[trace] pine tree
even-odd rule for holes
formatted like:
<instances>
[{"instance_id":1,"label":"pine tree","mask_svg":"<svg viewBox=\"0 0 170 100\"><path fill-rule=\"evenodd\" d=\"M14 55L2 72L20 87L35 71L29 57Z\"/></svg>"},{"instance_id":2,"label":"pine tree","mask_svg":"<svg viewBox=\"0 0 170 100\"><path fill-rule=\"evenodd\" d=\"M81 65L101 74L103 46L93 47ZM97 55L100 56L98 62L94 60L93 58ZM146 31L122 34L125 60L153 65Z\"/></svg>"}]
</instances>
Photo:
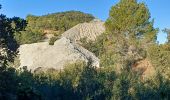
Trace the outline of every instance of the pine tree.
<instances>
[{"instance_id":1,"label":"pine tree","mask_svg":"<svg viewBox=\"0 0 170 100\"><path fill-rule=\"evenodd\" d=\"M116 39L119 36L126 38L131 41L133 40L136 42L140 40L141 40L146 43L151 42L155 42L156 38L156 35L157 31L153 26L153 21L150 21L150 15L149 11L147 7L144 3L138 3L137 0L120 0L120 2L111 8L110 12L110 16L107 20L105 25L108 32L115 36L116 36Z\"/></svg>"},{"instance_id":2,"label":"pine tree","mask_svg":"<svg viewBox=\"0 0 170 100\"><path fill-rule=\"evenodd\" d=\"M116 58L111 60L113 60L113 61L116 65L117 66L125 67L130 66L137 61L145 58L146 56L146 52L145 48L152 43L155 43L156 41L156 37L157 31L158 30L153 27L153 22L155 21L150 21L150 13L147 7L144 3L138 3L137 0L120 0L120 2L112 7L110 11L109 17L105 23L107 36L108 40L107 39L106 43L108 46L107 53L105 53L109 56L112 55L114 56L110 58ZM111 52L108 50L112 50Z\"/></svg>"}]
</instances>

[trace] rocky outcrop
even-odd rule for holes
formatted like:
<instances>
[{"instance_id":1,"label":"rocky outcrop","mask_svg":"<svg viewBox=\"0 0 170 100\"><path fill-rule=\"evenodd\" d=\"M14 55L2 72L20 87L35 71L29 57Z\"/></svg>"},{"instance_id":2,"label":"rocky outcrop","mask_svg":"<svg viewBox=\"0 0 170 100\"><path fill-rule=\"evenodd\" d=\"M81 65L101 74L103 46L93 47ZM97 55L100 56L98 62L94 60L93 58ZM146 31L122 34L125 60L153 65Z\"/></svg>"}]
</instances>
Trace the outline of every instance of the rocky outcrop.
<instances>
[{"instance_id":1,"label":"rocky outcrop","mask_svg":"<svg viewBox=\"0 0 170 100\"><path fill-rule=\"evenodd\" d=\"M90 40L94 41L96 38L96 37L100 35L105 31L104 22L97 20L93 20L92 22L79 24L67 31L63 33L60 39L56 41L55 41L54 45L49 45L49 43L47 42L45 42L30 44L21 45L19 49L19 55L20 63L20 67L27 66L27 69L30 70L34 71L47 69L54 69L58 70L63 69L66 64L70 63L74 63L80 60L83 61L87 62L86 63L90 61L92 65L92 66L99 67L99 59L92 53L81 46L76 42L80 40L80 39L85 38L88 40L86 41Z\"/></svg>"},{"instance_id":2,"label":"rocky outcrop","mask_svg":"<svg viewBox=\"0 0 170 100\"><path fill-rule=\"evenodd\" d=\"M95 40L97 36L101 35L105 31L104 22L95 19L95 20L92 21L88 23L85 23L79 24L72 28L62 34L62 37L65 37L71 40L72 41L78 41L83 38L86 38L88 42L88 40L94 41Z\"/></svg>"},{"instance_id":3,"label":"rocky outcrop","mask_svg":"<svg viewBox=\"0 0 170 100\"><path fill-rule=\"evenodd\" d=\"M92 65L98 67L99 67L99 60L95 55L77 44L73 42L70 42L70 40L64 37L60 38L62 39L57 40L54 44L55 45L49 45L49 43L47 42L37 43L31 44L27 44L20 46L19 51L20 59L20 63L21 63L20 67L27 66L28 70L32 70L33 71L39 69L46 69L51 68L59 70L64 68L64 66L68 63L74 63L77 61L81 60L86 62L86 63L90 60L92 61Z\"/></svg>"}]
</instances>

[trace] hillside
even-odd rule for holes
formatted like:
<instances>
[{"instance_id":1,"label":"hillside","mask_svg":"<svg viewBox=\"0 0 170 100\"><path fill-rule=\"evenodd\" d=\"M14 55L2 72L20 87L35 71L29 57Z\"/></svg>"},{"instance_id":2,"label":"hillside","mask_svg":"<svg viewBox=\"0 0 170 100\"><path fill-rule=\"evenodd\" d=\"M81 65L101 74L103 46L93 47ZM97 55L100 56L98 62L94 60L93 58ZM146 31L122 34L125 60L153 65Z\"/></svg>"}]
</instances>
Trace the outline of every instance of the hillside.
<instances>
[{"instance_id":1,"label":"hillside","mask_svg":"<svg viewBox=\"0 0 170 100\"><path fill-rule=\"evenodd\" d=\"M45 15L41 16L28 15L26 18L26 23L27 21L26 27L22 30L16 31L15 34L15 39L17 40L18 44L27 44L34 43L38 42L43 41L47 33L48 34L52 34L56 36L60 36L62 33L76 25L80 23L89 22L93 20L94 18L95 17L90 14L88 14L78 11L69 11L65 12L62 12L50 14ZM18 23L14 23L14 25L16 24Z\"/></svg>"},{"instance_id":2,"label":"hillside","mask_svg":"<svg viewBox=\"0 0 170 100\"><path fill-rule=\"evenodd\" d=\"M48 42L44 42L29 44L25 44L20 46L19 49L19 55L20 63L21 63L20 67L27 66L28 70L32 70L32 71L36 70L40 70L43 69L43 70L52 68L58 70L63 69L64 66L70 63L75 63L78 61L85 61L86 63L90 61L91 61L92 65L92 66L99 67L99 60L94 54L77 44L76 41L87 37L88 40L95 40L99 36L105 31L104 23L100 21L92 21L88 23L82 23L75 26L67 31L63 33L61 39L56 40L54 43L54 45L49 45L49 43Z\"/></svg>"},{"instance_id":3,"label":"hillside","mask_svg":"<svg viewBox=\"0 0 170 100\"><path fill-rule=\"evenodd\" d=\"M44 32L46 30L51 30L63 32L80 23L88 22L94 19L94 17L92 15L88 14L78 11L65 11L67 12L62 12L50 14L45 15L41 16L28 15L26 18L26 19L28 23L27 27L28 27L32 30L42 30Z\"/></svg>"}]
</instances>

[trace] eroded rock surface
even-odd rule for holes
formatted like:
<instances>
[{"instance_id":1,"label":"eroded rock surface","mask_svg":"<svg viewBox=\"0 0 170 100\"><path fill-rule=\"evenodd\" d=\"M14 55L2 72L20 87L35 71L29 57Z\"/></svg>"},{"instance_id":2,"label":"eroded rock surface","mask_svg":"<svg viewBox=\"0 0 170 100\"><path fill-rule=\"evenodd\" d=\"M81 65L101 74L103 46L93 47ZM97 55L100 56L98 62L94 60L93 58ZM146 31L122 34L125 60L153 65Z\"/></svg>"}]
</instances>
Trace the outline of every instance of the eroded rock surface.
<instances>
[{"instance_id":1,"label":"eroded rock surface","mask_svg":"<svg viewBox=\"0 0 170 100\"><path fill-rule=\"evenodd\" d=\"M97 20L95 20L88 23L85 23L79 24L70 29L62 34L62 37L65 37L71 40L72 41L78 41L83 38L86 38L88 42L88 40L94 41L95 40L97 36L101 35L105 31L104 22Z\"/></svg>"},{"instance_id":2,"label":"eroded rock surface","mask_svg":"<svg viewBox=\"0 0 170 100\"><path fill-rule=\"evenodd\" d=\"M49 43L47 42L37 43L31 44L27 44L23 45L19 48L20 62L21 63L20 67L27 66L28 70L32 70L33 71L37 69L43 68L44 69L53 68L58 70L63 68L67 63L74 63L79 60L81 60L87 62L88 62L90 58L92 61L92 65L98 67L99 65L99 59L92 53L75 43L71 42L70 41L70 40L64 37L55 42L54 45L49 45Z\"/></svg>"}]
</instances>

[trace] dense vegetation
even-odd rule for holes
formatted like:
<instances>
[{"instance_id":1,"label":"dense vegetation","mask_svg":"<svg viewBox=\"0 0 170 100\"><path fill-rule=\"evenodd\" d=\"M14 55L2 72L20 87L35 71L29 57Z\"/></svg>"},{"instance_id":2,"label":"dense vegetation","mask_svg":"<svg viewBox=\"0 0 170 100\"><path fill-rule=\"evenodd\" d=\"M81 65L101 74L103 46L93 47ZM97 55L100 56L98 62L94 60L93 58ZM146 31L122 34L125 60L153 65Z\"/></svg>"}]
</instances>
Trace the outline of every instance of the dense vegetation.
<instances>
[{"instance_id":1,"label":"dense vegetation","mask_svg":"<svg viewBox=\"0 0 170 100\"><path fill-rule=\"evenodd\" d=\"M28 22L28 27L32 29L33 31L33 29L44 30L48 30L61 31L65 31L79 23L88 22L95 18L92 15L83 13L78 11L66 11L68 12L64 12L58 13L50 14L38 17L39 16L28 15L26 19Z\"/></svg>"},{"instance_id":2,"label":"dense vegetation","mask_svg":"<svg viewBox=\"0 0 170 100\"><path fill-rule=\"evenodd\" d=\"M57 13L45 15L44 16L40 16L28 15L26 19L27 25L25 29L21 31L16 32L15 35L16 39L19 43L20 44L34 43L40 41L42 41L44 39L44 35L47 34L55 34L53 35L58 36L65 31L76 25L80 23L87 22L88 22L94 19L94 17L92 15L83 13L78 11L69 11L65 12Z\"/></svg>"},{"instance_id":3,"label":"dense vegetation","mask_svg":"<svg viewBox=\"0 0 170 100\"><path fill-rule=\"evenodd\" d=\"M25 27L25 22L26 24L25 20L22 19L18 17L8 18L4 15L2 13L0 16L0 27L1 25L0 30L1 45L2 44L7 44L5 45L9 48L8 49L14 50L16 49L18 45L17 46L17 42L14 37L15 37L14 34L16 31L20 31L24 29Z\"/></svg>"},{"instance_id":4,"label":"dense vegetation","mask_svg":"<svg viewBox=\"0 0 170 100\"><path fill-rule=\"evenodd\" d=\"M132 72L125 70L120 74L116 74L113 68L110 67L102 69L97 70L88 65L84 65L84 64L80 62L69 66L61 72L56 72L52 69L45 73L32 74L26 70L18 72L11 68L1 69L1 88L0 95L1 93L0 99L10 99L15 100L16 98L20 100L39 100L43 99L52 100L68 100L72 99L81 100L92 100L90 99L99 100L113 100L122 99L120 100L129 99L140 99L145 100L156 99L160 100L161 99L168 100L170 90L169 81L159 76L151 80L144 82L137 75Z\"/></svg>"},{"instance_id":5,"label":"dense vegetation","mask_svg":"<svg viewBox=\"0 0 170 100\"><path fill-rule=\"evenodd\" d=\"M71 100L69 99L78 100L138 100L168 100L170 97L170 55L169 30L167 29L163 30L168 33L167 43L160 45L156 43L156 36L158 29L153 28L153 21L150 20L150 14L148 9L144 3L139 3L135 0L120 0L120 2L112 7L110 11L110 15L105 24L106 28L106 32L101 36L94 42L84 42L83 46L94 53L100 58L101 62L101 68L97 69L83 62L78 62L75 64L68 65L63 71L54 71L53 69L49 69L47 72L33 73L30 72L25 68L18 70L10 67L6 62L12 61L13 55L10 48L11 40L16 41L14 37L17 31L18 32L26 31L30 30L30 36L25 35L25 41L29 40L32 35L39 33L33 30L39 26L35 26L31 29L28 28L30 23L28 22L27 26L25 26L25 20L18 18L17 17L17 21L12 18L11 19L7 18L3 15L0 16L1 21L0 26L0 34L1 44L1 48L0 61L0 99L5 100L5 99L12 100L45 100ZM141 73L132 71L132 66L139 61L143 60L148 59L156 71L156 74L148 79L144 79ZM46 26L47 29L53 29L54 27ZM42 28L44 26L40 26L38 30ZM48 21L45 18L44 21Z\"/></svg>"}]
</instances>

